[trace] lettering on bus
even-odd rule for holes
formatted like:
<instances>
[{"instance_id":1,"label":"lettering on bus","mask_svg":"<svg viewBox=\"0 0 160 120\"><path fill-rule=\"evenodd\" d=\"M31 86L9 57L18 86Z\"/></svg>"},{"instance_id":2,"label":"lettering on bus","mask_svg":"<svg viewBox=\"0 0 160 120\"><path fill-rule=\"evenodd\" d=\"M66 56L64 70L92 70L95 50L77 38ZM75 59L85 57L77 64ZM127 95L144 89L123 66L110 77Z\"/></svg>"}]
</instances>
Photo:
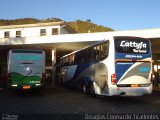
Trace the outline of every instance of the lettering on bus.
<instances>
[{"instance_id":1,"label":"lettering on bus","mask_svg":"<svg viewBox=\"0 0 160 120\"><path fill-rule=\"evenodd\" d=\"M148 54L150 51L150 43L148 39L133 37L132 38L126 37L116 37L114 38L115 40L115 48L117 52L121 53L136 54Z\"/></svg>"},{"instance_id":2,"label":"lettering on bus","mask_svg":"<svg viewBox=\"0 0 160 120\"><path fill-rule=\"evenodd\" d=\"M128 41L123 40L122 42L121 40L120 47L129 47L134 48L133 51L135 53L147 53L146 47L147 49L147 44L143 42L137 43L134 41L126 42Z\"/></svg>"},{"instance_id":3,"label":"lettering on bus","mask_svg":"<svg viewBox=\"0 0 160 120\"><path fill-rule=\"evenodd\" d=\"M140 67L139 70L139 72L145 73L146 71L148 73L150 70L150 68L148 67Z\"/></svg>"},{"instance_id":4,"label":"lettering on bus","mask_svg":"<svg viewBox=\"0 0 160 120\"><path fill-rule=\"evenodd\" d=\"M144 58L140 55L126 55L125 58Z\"/></svg>"},{"instance_id":5,"label":"lettering on bus","mask_svg":"<svg viewBox=\"0 0 160 120\"><path fill-rule=\"evenodd\" d=\"M122 47L133 47L137 49L147 48L147 44L142 42L138 43L130 41L131 42L122 41L120 45Z\"/></svg>"},{"instance_id":6,"label":"lettering on bus","mask_svg":"<svg viewBox=\"0 0 160 120\"><path fill-rule=\"evenodd\" d=\"M16 60L32 60L36 61L39 60L39 56L37 55L28 56L22 55L17 55L16 58Z\"/></svg>"}]
</instances>

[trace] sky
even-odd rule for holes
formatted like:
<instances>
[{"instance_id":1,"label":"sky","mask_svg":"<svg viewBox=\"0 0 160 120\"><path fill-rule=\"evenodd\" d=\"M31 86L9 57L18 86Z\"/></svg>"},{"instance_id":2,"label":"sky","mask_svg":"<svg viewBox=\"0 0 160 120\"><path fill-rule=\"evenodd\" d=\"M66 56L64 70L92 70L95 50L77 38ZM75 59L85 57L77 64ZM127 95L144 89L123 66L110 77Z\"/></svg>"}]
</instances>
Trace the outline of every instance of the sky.
<instances>
[{"instance_id":1,"label":"sky","mask_svg":"<svg viewBox=\"0 0 160 120\"><path fill-rule=\"evenodd\" d=\"M65 21L67 21L84 20L90 19L93 23L114 29L115 30L128 30L143 29L160 28L160 0L0 0L0 19L9 19L26 18L30 17L31 18L43 19L52 18L59 18Z\"/></svg>"}]
</instances>

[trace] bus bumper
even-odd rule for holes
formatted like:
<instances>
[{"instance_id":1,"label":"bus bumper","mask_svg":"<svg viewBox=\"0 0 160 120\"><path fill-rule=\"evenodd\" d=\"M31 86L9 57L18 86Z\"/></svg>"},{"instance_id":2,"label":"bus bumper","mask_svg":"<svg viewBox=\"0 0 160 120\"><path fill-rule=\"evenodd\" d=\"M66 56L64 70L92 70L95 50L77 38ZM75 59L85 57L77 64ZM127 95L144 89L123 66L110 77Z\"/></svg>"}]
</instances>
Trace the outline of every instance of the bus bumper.
<instances>
[{"instance_id":1,"label":"bus bumper","mask_svg":"<svg viewBox=\"0 0 160 120\"><path fill-rule=\"evenodd\" d=\"M27 89L25 90L30 89L35 89L42 88L44 86L42 84L38 84L30 85L22 85L12 84L14 85L10 85L9 88L14 89L25 89L23 90Z\"/></svg>"},{"instance_id":2,"label":"bus bumper","mask_svg":"<svg viewBox=\"0 0 160 120\"><path fill-rule=\"evenodd\" d=\"M116 95L121 96L141 96L147 94L151 94L152 92L152 83L150 86L146 87L134 87L136 88L132 87L119 87L115 86L109 89L109 95L112 96L118 96Z\"/></svg>"}]
</instances>

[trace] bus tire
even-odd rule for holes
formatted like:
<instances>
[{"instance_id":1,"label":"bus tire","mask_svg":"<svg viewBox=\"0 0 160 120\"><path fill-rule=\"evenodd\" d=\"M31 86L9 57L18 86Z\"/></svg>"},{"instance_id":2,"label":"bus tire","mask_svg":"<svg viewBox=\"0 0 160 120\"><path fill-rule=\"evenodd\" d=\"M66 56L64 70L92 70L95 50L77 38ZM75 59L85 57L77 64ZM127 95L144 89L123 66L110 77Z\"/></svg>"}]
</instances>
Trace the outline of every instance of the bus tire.
<instances>
[{"instance_id":1,"label":"bus tire","mask_svg":"<svg viewBox=\"0 0 160 120\"><path fill-rule=\"evenodd\" d=\"M90 95L95 97L96 93L95 95L95 89L93 84L92 82L89 86L89 89Z\"/></svg>"},{"instance_id":2,"label":"bus tire","mask_svg":"<svg viewBox=\"0 0 160 120\"><path fill-rule=\"evenodd\" d=\"M84 82L82 86L83 92L84 94L88 94L88 87L86 83Z\"/></svg>"}]
</instances>

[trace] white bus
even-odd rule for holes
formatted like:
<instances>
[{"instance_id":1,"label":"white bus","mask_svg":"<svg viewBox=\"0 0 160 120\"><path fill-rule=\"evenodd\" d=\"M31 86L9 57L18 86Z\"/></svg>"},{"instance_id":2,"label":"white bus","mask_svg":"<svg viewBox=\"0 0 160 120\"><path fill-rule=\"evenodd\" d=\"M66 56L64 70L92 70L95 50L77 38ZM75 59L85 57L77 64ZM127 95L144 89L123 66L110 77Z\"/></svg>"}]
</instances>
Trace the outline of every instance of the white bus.
<instances>
[{"instance_id":1,"label":"white bus","mask_svg":"<svg viewBox=\"0 0 160 120\"><path fill-rule=\"evenodd\" d=\"M63 83L79 89L83 90L84 93L89 93L92 95L96 95L96 94L100 95L111 96L115 95L126 96L140 96L146 94L152 94L152 83L151 79L152 67L152 60L151 45L149 40L144 38L137 37L121 36L113 36L106 39L81 49L73 52L60 58L60 78Z\"/></svg>"},{"instance_id":2,"label":"white bus","mask_svg":"<svg viewBox=\"0 0 160 120\"><path fill-rule=\"evenodd\" d=\"M8 56L8 73L7 75L9 87L13 88L22 89L40 88L41 87L44 85L45 73L45 52L40 50L22 49L13 49L9 51Z\"/></svg>"}]
</instances>

